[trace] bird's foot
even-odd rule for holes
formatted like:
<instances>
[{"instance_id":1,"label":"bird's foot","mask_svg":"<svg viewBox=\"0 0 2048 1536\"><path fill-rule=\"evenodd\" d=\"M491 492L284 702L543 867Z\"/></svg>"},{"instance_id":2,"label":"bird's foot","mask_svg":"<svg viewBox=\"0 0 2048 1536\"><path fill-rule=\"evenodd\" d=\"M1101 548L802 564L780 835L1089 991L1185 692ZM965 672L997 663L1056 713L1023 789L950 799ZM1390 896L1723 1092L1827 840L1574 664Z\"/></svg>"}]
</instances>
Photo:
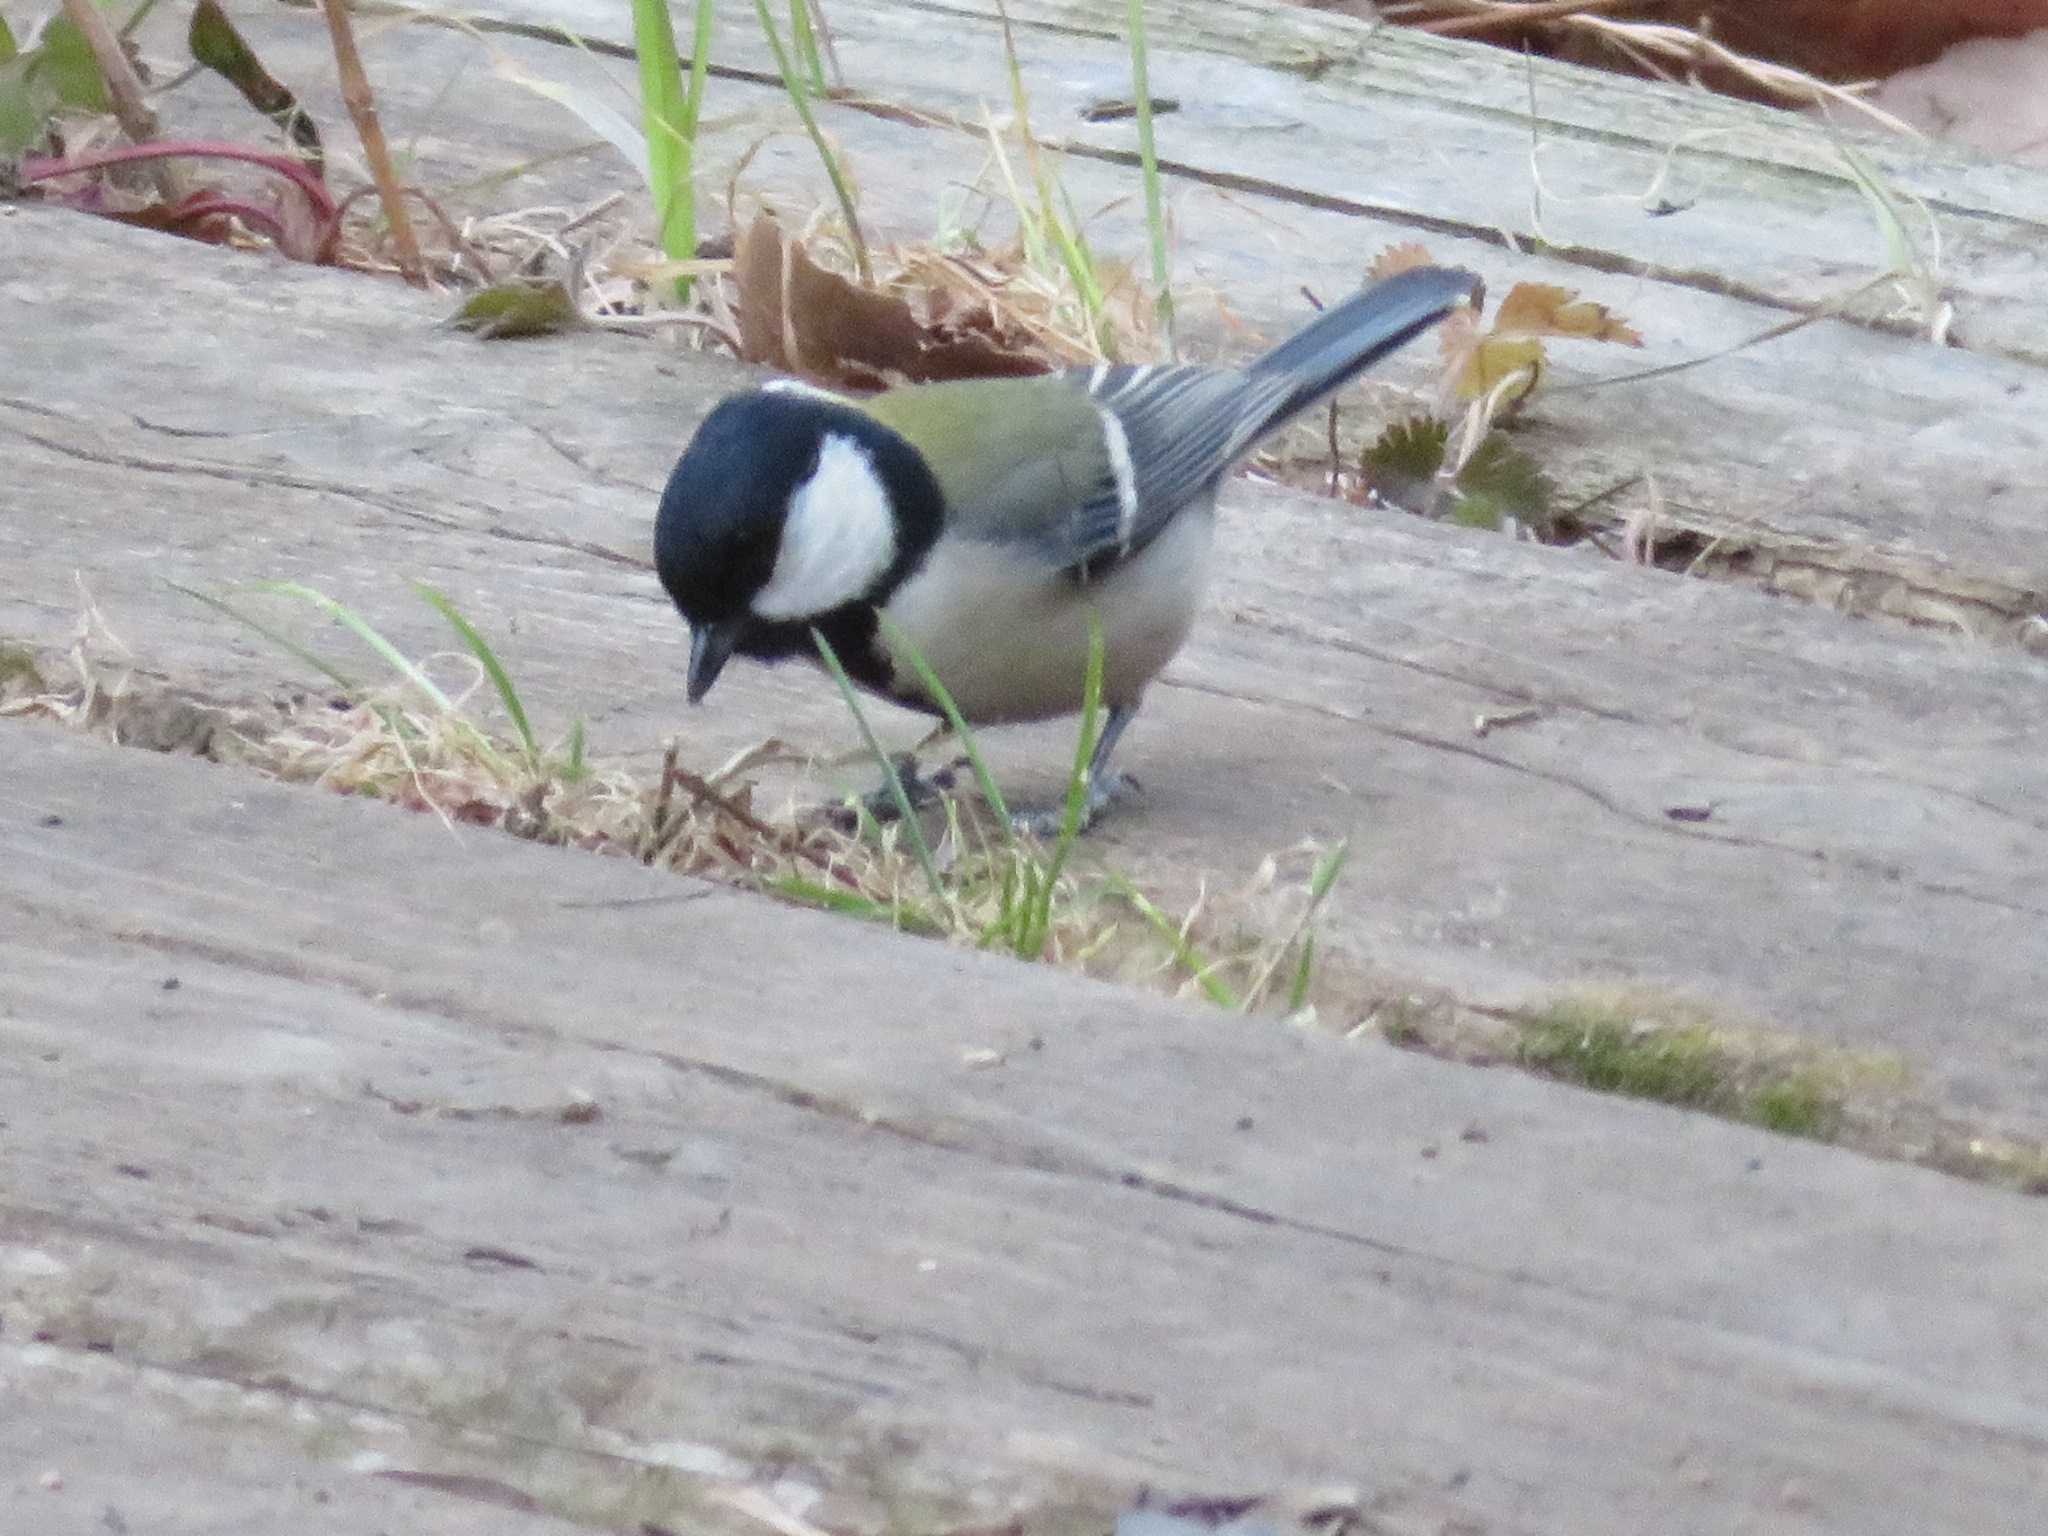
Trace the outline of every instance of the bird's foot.
<instances>
[{"instance_id":1,"label":"bird's foot","mask_svg":"<svg viewBox=\"0 0 2048 1536\"><path fill-rule=\"evenodd\" d=\"M1076 836L1088 832L1114 803L1140 791L1139 781L1126 774L1118 772L1099 775L1090 774L1083 796ZM1057 841L1066 825L1067 805L1064 799L1049 806L1013 812L1011 820L1017 830L1047 842Z\"/></svg>"},{"instance_id":2,"label":"bird's foot","mask_svg":"<svg viewBox=\"0 0 2048 1536\"><path fill-rule=\"evenodd\" d=\"M915 756L907 753L894 760L896 773L913 814L936 802L955 787L957 764L948 765L928 776L920 774ZM844 832L854 832L865 819L886 825L901 818L901 809L891 786L886 781L876 790L852 803L833 807L827 817L835 827Z\"/></svg>"}]
</instances>

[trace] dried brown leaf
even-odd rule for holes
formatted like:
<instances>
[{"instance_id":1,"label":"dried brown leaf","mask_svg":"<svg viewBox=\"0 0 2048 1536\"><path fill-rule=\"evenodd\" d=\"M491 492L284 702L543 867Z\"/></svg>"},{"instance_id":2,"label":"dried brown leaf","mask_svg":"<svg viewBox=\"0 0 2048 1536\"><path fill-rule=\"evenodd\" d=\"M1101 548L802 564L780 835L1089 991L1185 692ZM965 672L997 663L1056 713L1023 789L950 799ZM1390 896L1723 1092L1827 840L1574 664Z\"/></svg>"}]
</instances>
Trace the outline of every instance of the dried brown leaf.
<instances>
[{"instance_id":1,"label":"dried brown leaf","mask_svg":"<svg viewBox=\"0 0 2048 1536\"><path fill-rule=\"evenodd\" d=\"M1506 295L1495 315L1494 330L1498 335L1546 336L1611 342L1640 347L1642 336L1602 304L1579 298L1570 290L1553 284L1517 283Z\"/></svg>"},{"instance_id":2,"label":"dried brown leaf","mask_svg":"<svg viewBox=\"0 0 2048 1536\"><path fill-rule=\"evenodd\" d=\"M1419 242L1403 242L1388 247L1375 259L1368 270L1369 277L1374 281L1380 281L1406 271L1433 264L1433 259L1427 248Z\"/></svg>"},{"instance_id":3,"label":"dried brown leaf","mask_svg":"<svg viewBox=\"0 0 2048 1536\"><path fill-rule=\"evenodd\" d=\"M1050 364L1038 349L1010 344L984 306L980 313L953 314L951 299L925 289L927 320L904 294L865 288L817 263L799 240L788 237L770 215L749 223L738 239L733 267L740 337L747 359L839 387L874 389L900 383L994 375L1015 376L1044 372Z\"/></svg>"}]
</instances>

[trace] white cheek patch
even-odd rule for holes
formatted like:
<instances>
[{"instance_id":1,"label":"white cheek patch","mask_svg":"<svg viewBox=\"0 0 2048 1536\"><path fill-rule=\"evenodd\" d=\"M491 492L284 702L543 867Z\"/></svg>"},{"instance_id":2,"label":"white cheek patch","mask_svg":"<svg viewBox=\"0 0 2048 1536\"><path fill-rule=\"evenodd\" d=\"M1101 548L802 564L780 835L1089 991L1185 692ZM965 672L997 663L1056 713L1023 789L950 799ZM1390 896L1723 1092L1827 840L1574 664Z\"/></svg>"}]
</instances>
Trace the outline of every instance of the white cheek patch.
<instances>
[{"instance_id":1,"label":"white cheek patch","mask_svg":"<svg viewBox=\"0 0 2048 1536\"><path fill-rule=\"evenodd\" d=\"M754 615L774 622L819 617L866 594L895 561L898 550L890 498L866 451L850 437L828 433L821 446L817 468L795 493L783 529L776 562L769 581L750 603Z\"/></svg>"}]
</instances>

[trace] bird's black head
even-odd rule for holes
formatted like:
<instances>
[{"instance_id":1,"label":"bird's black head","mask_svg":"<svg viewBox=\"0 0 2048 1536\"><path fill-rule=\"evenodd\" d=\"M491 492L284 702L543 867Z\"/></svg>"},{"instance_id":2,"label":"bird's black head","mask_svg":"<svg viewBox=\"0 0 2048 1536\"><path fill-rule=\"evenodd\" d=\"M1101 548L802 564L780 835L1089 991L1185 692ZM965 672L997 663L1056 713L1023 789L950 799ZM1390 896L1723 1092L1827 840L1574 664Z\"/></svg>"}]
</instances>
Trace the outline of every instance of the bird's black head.
<instances>
[{"instance_id":1,"label":"bird's black head","mask_svg":"<svg viewBox=\"0 0 2048 1536\"><path fill-rule=\"evenodd\" d=\"M944 501L928 466L910 443L848 402L802 386L773 385L730 397L709 413L669 478L657 515L654 552L657 574L693 632L688 696L699 701L733 651L768 659L811 650L810 626L838 627L850 608L876 603L914 570L936 538Z\"/></svg>"}]
</instances>

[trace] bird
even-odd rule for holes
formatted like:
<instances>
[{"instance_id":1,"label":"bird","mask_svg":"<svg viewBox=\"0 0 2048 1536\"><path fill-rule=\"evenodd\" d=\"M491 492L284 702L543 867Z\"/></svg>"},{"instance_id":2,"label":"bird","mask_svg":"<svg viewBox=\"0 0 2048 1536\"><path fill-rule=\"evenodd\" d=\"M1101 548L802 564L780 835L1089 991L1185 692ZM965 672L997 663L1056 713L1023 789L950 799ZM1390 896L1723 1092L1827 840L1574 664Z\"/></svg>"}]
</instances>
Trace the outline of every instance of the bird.
<instances>
[{"instance_id":1,"label":"bird","mask_svg":"<svg viewBox=\"0 0 2048 1536\"><path fill-rule=\"evenodd\" d=\"M1147 688L1188 638L1207 586L1218 485L1260 441L1464 305L1480 301L1481 279L1460 269L1421 265L1386 277L1326 308L1295 334L1242 367L1101 364L1023 378L985 378L904 384L859 399L786 378L728 395L704 417L666 482L653 530L656 574L691 631L685 696L699 705L736 654L764 662L819 657L814 631L861 689L929 714L943 715L910 657L920 656L971 728L1043 720L1082 711L1093 629L1102 634L1101 729L1085 775L1084 828L1131 785L1109 763ZM1019 819L1045 832L1052 812Z\"/></svg>"}]
</instances>

